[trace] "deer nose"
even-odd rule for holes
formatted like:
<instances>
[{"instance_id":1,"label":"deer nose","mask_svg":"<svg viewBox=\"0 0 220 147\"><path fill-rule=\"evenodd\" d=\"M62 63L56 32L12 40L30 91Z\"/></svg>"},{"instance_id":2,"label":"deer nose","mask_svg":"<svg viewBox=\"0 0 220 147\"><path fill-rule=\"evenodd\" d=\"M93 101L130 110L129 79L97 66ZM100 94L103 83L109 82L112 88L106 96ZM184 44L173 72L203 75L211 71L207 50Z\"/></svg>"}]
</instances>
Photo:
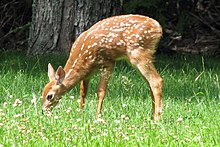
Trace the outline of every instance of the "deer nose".
<instances>
[{"instance_id":1,"label":"deer nose","mask_svg":"<svg viewBox=\"0 0 220 147\"><path fill-rule=\"evenodd\" d=\"M47 107L43 105L42 108L42 115L49 113L52 113L52 109Z\"/></svg>"}]
</instances>

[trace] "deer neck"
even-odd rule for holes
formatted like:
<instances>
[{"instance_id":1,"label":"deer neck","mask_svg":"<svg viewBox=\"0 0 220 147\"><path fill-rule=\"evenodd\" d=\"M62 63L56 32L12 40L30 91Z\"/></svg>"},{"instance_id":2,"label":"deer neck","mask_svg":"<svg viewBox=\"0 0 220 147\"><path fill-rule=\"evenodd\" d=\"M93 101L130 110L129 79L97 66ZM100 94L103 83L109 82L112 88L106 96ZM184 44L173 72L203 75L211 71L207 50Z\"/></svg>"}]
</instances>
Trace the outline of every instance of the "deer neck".
<instances>
[{"instance_id":1,"label":"deer neck","mask_svg":"<svg viewBox=\"0 0 220 147\"><path fill-rule=\"evenodd\" d=\"M63 82L63 85L66 87L67 91L68 91L77 84L83 79L85 78L86 74L85 68L82 65L84 64L84 60L82 60L80 52L81 52L81 48L85 47L84 46L83 44L79 42L79 38L78 38L73 45L71 49L70 56L69 54L69 59L68 59L64 68L64 70L66 74L65 78Z\"/></svg>"},{"instance_id":2,"label":"deer neck","mask_svg":"<svg viewBox=\"0 0 220 147\"><path fill-rule=\"evenodd\" d=\"M68 61L65 66L64 69L65 73L66 73L64 81L63 82L64 87L65 85L66 91L68 91L73 87L80 82L82 78L83 78L79 68L79 66L71 66L73 65L72 62L73 61L68 60Z\"/></svg>"}]
</instances>

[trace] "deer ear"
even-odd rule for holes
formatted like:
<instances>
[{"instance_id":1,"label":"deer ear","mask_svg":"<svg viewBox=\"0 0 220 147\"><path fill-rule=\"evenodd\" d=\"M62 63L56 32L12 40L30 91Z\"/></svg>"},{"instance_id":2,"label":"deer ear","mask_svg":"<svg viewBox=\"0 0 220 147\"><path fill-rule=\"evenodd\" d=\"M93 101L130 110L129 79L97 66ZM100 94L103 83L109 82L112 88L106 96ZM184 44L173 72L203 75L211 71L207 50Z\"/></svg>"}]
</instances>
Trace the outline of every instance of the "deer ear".
<instances>
[{"instance_id":1,"label":"deer ear","mask_svg":"<svg viewBox=\"0 0 220 147\"><path fill-rule=\"evenodd\" d=\"M55 78L57 82L57 84L62 84L63 81L65 77L65 72L61 66L60 65L56 72L55 77Z\"/></svg>"},{"instance_id":2,"label":"deer ear","mask_svg":"<svg viewBox=\"0 0 220 147\"><path fill-rule=\"evenodd\" d=\"M49 62L48 67L48 76L50 81L54 80L55 79L55 75L54 70L51 64Z\"/></svg>"}]
</instances>

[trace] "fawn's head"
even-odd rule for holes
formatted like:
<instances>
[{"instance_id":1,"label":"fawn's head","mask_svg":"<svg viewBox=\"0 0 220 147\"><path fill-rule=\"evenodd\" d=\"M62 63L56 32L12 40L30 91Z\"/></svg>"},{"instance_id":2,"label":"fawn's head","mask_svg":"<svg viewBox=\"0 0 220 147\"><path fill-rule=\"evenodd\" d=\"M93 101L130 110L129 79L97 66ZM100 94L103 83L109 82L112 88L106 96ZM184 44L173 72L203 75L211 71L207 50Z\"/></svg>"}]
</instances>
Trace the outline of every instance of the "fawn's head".
<instances>
[{"instance_id":1,"label":"fawn's head","mask_svg":"<svg viewBox=\"0 0 220 147\"><path fill-rule=\"evenodd\" d=\"M65 77L65 72L61 66L57 69L56 73L55 73L53 68L49 62L48 67L48 75L50 82L45 85L42 95L43 97L43 101L42 110L45 110L49 111L53 108L51 107L55 107L57 103L58 103L61 98L61 95L64 93L65 89L64 85L62 83Z\"/></svg>"}]
</instances>

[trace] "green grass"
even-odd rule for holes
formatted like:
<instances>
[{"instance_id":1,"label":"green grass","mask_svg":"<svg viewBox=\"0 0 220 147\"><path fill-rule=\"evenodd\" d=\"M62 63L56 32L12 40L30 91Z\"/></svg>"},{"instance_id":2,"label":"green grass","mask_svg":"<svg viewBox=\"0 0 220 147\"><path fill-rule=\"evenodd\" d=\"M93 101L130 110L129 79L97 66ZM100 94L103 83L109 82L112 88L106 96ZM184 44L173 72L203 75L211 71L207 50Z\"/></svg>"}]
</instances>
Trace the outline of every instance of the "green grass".
<instances>
[{"instance_id":1,"label":"green grass","mask_svg":"<svg viewBox=\"0 0 220 147\"><path fill-rule=\"evenodd\" d=\"M157 55L155 64L158 70L164 79L163 96L163 115L161 120L156 123L151 120L151 99L149 89L143 79L138 75L134 69L122 62L117 64L108 87L108 91L103 104L103 113L101 119L95 119L96 107L97 105L96 88L99 77L95 75L91 81L85 107L82 113L78 112L79 85L64 96L62 100L54 110L52 116L48 115L42 115L41 110L41 95L42 89L48 81L47 72L47 65L50 61L55 67L65 64L66 58L54 57L49 56L38 58L26 58L23 54L15 52L2 52L0 58L0 146L87 146L129 146L133 147L138 146L220 146L220 64L220 59L197 56L169 55Z\"/></svg>"}]
</instances>

